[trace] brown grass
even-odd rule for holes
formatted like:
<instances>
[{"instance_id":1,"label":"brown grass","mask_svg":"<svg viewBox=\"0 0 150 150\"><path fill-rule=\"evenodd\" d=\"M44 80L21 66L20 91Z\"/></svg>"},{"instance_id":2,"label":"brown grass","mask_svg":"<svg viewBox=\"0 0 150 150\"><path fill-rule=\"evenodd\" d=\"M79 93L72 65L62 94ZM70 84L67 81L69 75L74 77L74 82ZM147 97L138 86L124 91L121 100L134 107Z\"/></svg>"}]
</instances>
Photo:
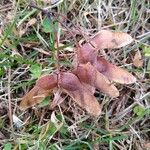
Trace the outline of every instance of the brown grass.
<instances>
[{"instance_id":1,"label":"brown grass","mask_svg":"<svg viewBox=\"0 0 150 150\"><path fill-rule=\"evenodd\" d=\"M35 149L43 150L42 148L47 150L56 149L87 149L104 150L109 149L134 150L149 149L150 137L150 126L149 122L150 104L150 69L147 64L150 63L149 57L145 57L150 53L149 44L150 24L148 23L150 10L149 11L150 2L147 0L117 0L113 1L73 0L64 0L56 1L55 5L52 3L37 2L36 5L42 8L47 8L51 11L55 11L63 15L57 18L62 24L59 28L62 32L60 37L60 41L64 46L68 48L68 44L71 44L71 49L60 49L61 63L61 70L68 70L72 68L71 63L74 52L72 47L84 36L86 38L98 31L102 29L107 29L127 32L135 39L132 44L121 49L115 50L102 50L100 53L105 56L108 60L117 65L126 68L136 76L137 82L131 85L116 85L120 92L120 97L113 99L102 94L96 91L95 95L103 107L102 111L102 115L97 118L93 118L72 101L67 95L63 95L64 101L53 110L49 110L49 100L52 101L54 95L50 95L44 102L39 105L22 112L19 108L18 104L22 97L35 83L36 75L51 73L55 68L55 58L53 58L55 52L52 51L53 45L49 46L49 35L43 31L42 23L44 19L44 15L39 11L35 11L31 8L27 7L28 3L24 0L16 1L2 0L0 3L0 84L0 149L6 148L9 144L14 150ZM133 57L138 50L142 56L143 66L138 68L133 65ZM30 26L26 26L32 18L36 18L36 22ZM17 117L17 121L13 120L13 115ZM66 21L63 17L66 17L70 20ZM52 42L56 41L51 37Z\"/></svg>"}]
</instances>

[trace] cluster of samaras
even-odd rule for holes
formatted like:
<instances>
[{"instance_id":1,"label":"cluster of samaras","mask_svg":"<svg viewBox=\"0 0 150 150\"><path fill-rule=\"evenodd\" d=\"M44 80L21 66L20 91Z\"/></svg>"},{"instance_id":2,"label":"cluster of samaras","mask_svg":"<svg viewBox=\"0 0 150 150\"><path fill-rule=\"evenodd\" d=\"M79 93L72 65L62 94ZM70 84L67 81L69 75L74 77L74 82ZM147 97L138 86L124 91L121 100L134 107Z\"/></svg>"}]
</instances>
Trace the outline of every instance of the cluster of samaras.
<instances>
[{"instance_id":1,"label":"cluster of samaras","mask_svg":"<svg viewBox=\"0 0 150 150\"><path fill-rule=\"evenodd\" d=\"M133 40L129 34L118 32L115 33L110 31L103 30L98 32L94 37L90 38L88 42L76 48L76 55L74 59L74 69L69 72L62 72L46 75L37 80L36 84L23 98L20 105L23 110L34 105L40 102L51 93L53 89L61 90L69 95L77 104L83 108L89 113L93 115L97 116L101 114L101 108L97 100L94 96L95 88L112 97L119 97L119 92L117 89L110 81L112 81L123 84L130 84L135 82L136 78L131 74L125 70L114 65L110 63L102 57L98 56L98 50L109 48L119 48L124 46L132 42Z\"/></svg>"}]
</instances>

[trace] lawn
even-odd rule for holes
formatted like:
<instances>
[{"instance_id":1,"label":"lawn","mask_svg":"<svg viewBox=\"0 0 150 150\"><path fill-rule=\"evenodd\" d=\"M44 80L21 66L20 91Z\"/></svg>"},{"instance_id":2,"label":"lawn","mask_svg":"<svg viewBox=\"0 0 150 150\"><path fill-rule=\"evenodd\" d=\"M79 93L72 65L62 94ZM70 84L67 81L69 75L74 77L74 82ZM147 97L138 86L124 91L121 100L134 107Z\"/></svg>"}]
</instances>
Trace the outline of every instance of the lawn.
<instances>
[{"instance_id":1,"label":"lawn","mask_svg":"<svg viewBox=\"0 0 150 150\"><path fill-rule=\"evenodd\" d=\"M15 0L0 0L0 149L5 150L150 150L150 44L150 2L147 0L89 0L31 0ZM19 105L23 96L33 88L36 82L41 76L54 73L58 71L69 72L73 69L74 57L76 54L76 48L79 43L84 42L101 30L109 30L115 32L124 32L129 34L133 38L133 42L123 47L115 49L108 48L99 50L99 55L103 57L113 64L125 69L129 72L136 78L136 82L131 84L121 84L114 82L111 83L116 86L120 96L113 98L98 90L95 91L94 95L102 109L100 115L94 116L78 105L68 94L64 93L61 89L52 91L41 101L37 104L25 110L21 110ZM52 109L53 99L56 103L56 106Z\"/></svg>"}]
</instances>

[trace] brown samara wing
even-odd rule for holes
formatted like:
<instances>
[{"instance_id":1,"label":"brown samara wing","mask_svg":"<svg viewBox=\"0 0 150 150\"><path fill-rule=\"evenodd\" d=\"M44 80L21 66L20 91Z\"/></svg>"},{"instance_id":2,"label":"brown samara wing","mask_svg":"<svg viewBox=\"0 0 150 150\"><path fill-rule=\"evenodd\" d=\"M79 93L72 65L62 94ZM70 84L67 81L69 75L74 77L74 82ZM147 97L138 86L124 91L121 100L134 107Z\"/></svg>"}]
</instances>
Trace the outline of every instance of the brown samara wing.
<instances>
[{"instance_id":1,"label":"brown samara wing","mask_svg":"<svg viewBox=\"0 0 150 150\"><path fill-rule=\"evenodd\" d=\"M121 32L114 32L107 30L102 30L100 31L90 39L90 43L97 49L113 48L120 48L125 46L129 44L133 41L133 39L129 34Z\"/></svg>"},{"instance_id":2,"label":"brown samara wing","mask_svg":"<svg viewBox=\"0 0 150 150\"><path fill-rule=\"evenodd\" d=\"M57 76L56 74L52 74L50 75L46 75L38 79L35 86L27 93L25 95L22 99L22 100L20 104L20 108L23 110L24 110L30 107L36 105L34 104L40 103L43 99L49 95L51 90L56 87L57 87Z\"/></svg>"},{"instance_id":3,"label":"brown samara wing","mask_svg":"<svg viewBox=\"0 0 150 150\"><path fill-rule=\"evenodd\" d=\"M136 82L136 78L130 73L124 69L117 67L117 66L110 63L105 59L102 57L97 57L97 61L94 65L100 73L101 73L105 76L110 80L118 83L125 84L131 84Z\"/></svg>"},{"instance_id":4,"label":"brown samara wing","mask_svg":"<svg viewBox=\"0 0 150 150\"><path fill-rule=\"evenodd\" d=\"M97 116L101 114L101 108L97 100L90 91L83 86L77 77L77 76L72 73L69 73L61 72L59 78L59 87L63 89L62 90L68 94L79 106L83 108L89 113L92 115Z\"/></svg>"},{"instance_id":5,"label":"brown samara wing","mask_svg":"<svg viewBox=\"0 0 150 150\"><path fill-rule=\"evenodd\" d=\"M77 75L81 82L87 83L88 84L98 89L108 95L112 97L117 97L119 96L119 92L116 87L112 84L110 82L104 75L97 71L97 69L89 63L85 64L81 64L77 67L78 68L74 70L74 73Z\"/></svg>"},{"instance_id":6,"label":"brown samara wing","mask_svg":"<svg viewBox=\"0 0 150 150\"><path fill-rule=\"evenodd\" d=\"M88 62L94 63L97 57L97 51L90 43L86 43L84 44L80 47L77 48L77 55L78 63L80 63L84 64Z\"/></svg>"}]
</instances>

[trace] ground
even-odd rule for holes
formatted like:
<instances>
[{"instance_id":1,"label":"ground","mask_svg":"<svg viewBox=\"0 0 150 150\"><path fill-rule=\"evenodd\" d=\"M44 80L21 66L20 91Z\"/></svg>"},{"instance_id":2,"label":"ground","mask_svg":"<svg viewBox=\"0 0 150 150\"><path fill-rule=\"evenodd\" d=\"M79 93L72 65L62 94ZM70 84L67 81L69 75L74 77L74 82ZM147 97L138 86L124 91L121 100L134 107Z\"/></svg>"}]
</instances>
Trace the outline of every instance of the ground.
<instances>
[{"instance_id":1,"label":"ground","mask_svg":"<svg viewBox=\"0 0 150 150\"><path fill-rule=\"evenodd\" d=\"M52 12L48 20L45 14L38 10L28 6L31 1L21 0L1 0L0 3L0 92L0 149L9 150L25 150L29 149L38 150L58 150L62 149L67 150L93 149L96 150L146 150L150 149L150 58L149 36L150 34L150 2L147 0L106 0L102 1L96 0L41 0L33 0L32 3L40 8ZM57 62L55 56L56 52L55 43L55 33L60 29L60 43L64 45L60 47L60 69L69 71L72 67L71 61L75 53L73 48L82 38L91 36L103 29L126 32L134 38L134 42L127 46L116 50L103 50L99 53L103 55L111 62L126 69L134 75L137 79L136 83L128 85L122 85L115 83L120 92L120 96L116 98L111 98L97 91L95 95L102 107L102 114L98 117L94 117L90 115L76 104L66 94L63 102L52 110L50 109L49 104L53 98L53 93L49 96L41 103L24 111L20 110L19 105L20 101L24 94L30 90L34 86L35 82L41 75L51 73L55 70Z\"/></svg>"}]
</instances>

